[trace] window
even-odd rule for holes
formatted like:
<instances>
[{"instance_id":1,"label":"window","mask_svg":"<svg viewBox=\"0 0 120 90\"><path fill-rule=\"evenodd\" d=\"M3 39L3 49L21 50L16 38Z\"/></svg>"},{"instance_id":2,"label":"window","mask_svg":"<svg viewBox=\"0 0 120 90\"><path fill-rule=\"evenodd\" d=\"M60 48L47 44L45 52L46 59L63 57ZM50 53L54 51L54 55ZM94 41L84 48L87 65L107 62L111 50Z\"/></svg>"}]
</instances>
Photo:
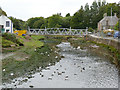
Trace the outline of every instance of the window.
<instances>
[{"instance_id":1,"label":"window","mask_svg":"<svg viewBox=\"0 0 120 90\"><path fill-rule=\"evenodd\" d=\"M6 27L9 27L10 25L9 21L6 21Z\"/></svg>"},{"instance_id":2,"label":"window","mask_svg":"<svg viewBox=\"0 0 120 90\"><path fill-rule=\"evenodd\" d=\"M9 29L7 29L6 32L9 32Z\"/></svg>"}]
</instances>

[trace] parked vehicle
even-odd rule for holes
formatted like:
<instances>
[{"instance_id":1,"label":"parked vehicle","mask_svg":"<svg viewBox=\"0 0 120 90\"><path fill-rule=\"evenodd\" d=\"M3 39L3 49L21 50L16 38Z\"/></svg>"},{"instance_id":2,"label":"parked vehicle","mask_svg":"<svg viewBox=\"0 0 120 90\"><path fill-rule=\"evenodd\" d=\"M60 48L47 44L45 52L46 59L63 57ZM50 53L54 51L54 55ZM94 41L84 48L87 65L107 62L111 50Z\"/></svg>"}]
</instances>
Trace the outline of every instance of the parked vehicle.
<instances>
[{"instance_id":1,"label":"parked vehicle","mask_svg":"<svg viewBox=\"0 0 120 90\"><path fill-rule=\"evenodd\" d=\"M120 31L116 31L114 34L114 38L120 38Z\"/></svg>"}]
</instances>

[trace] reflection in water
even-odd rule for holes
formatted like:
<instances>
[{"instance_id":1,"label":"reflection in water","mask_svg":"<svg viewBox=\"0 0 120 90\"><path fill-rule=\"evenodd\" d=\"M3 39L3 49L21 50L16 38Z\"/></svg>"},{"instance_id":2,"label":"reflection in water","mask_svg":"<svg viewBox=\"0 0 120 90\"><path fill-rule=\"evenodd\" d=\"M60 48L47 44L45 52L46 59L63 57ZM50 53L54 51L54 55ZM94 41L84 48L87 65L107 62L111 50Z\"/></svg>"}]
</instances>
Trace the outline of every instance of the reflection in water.
<instances>
[{"instance_id":1,"label":"reflection in water","mask_svg":"<svg viewBox=\"0 0 120 90\"><path fill-rule=\"evenodd\" d=\"M116 67L107 60L104 59L94 55L94 56L87 52L89 51L85 50L81 50L80 48L76 49L71 46L70 43L66 42L62 42L60 45L56 45L61 49L60 54L62 56L64 56L64 58L63 58L53 66L48 67L40 72L38 74L38 72L31 76L32 77L28 79L28 77L24 78L21 77L14 80L12 84L5 84L4 87L15 88L15 87L20 88L118 88L118 72Z\"/></svg>"}]
</instances>

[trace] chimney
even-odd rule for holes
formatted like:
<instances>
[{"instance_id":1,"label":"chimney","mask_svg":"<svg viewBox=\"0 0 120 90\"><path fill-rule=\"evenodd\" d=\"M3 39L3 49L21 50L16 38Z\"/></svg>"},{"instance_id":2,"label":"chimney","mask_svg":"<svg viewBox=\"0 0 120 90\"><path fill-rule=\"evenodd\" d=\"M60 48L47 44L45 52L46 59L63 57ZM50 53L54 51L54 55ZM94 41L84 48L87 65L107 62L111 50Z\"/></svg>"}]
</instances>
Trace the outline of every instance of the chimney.
<instances>
[{"instance_id":1,"label":"chimney","mask_svg":"<svg viewBox=\"0 0 120 90\"><path fill-rule=\"evenodd\" d=\"M106 13L102 16L105 17L107 16L107 13Z\"/></svg>"},{"instance_id":2,"label":"chimney","mask_svg":"<svg viewBox=\"0 0 120 90\"><path fill-rule=\"evenodd\" d=\"M117 15L115 12L114 14L115 18Z\"/></svg>"}]
</instances>

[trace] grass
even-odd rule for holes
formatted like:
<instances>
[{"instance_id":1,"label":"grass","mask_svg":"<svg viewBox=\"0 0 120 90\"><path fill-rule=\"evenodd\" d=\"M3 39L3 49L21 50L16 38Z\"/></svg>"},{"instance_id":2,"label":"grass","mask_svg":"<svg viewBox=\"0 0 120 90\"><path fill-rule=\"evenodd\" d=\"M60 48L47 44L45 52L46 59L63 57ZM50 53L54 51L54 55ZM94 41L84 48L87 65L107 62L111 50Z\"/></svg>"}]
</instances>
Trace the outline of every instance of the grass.
<instances>
[{"instance_id":1,"label":"grass","mask_svg":"<svg viewBox=\"0 0 120 90\"><path fill-rule=\"evenodd\" d=\"M11 45L15 45L15 43L11 41L7 40L2 37L2 47L10 47Z\"/></svg>"},{"instance_id":2,"label":"grass","mask_svg":"<svg viewBox=\"0 0 120 90\"><path fill-rule=\"evenodd\" d=\"M1 36L4 37L3 41L6 40L8 40L12 42L20 45L21 44L23 44L23 40L19 38L16 38L18 37L14 34L9 33L5 33Z\"/></svg>"},{"instance_id":3,"label":"grass","mask_svg":"<svg viewBox=\"0 0 120 90\"><path fill-rule=\"evenodd\" d=\"M58 49L54 47L62 41L58 39L47 39L46 37L40 36L32 36L31 35L32 39L28 41L24 41L24 47L17 51L16 50L16 55L10 57L3 60L2 65L3 65L3 69L7 70L6 71L2 73L3 79L2 77L3 82L9 82L13 79L20 76L24 76L26 77L27 75L35 73L38 68L40 67L45 68L49 63L54 64L58 61L59 61L61 57L56 53L54 51ZM46 40L50 41L54 41L57 43L52 42L52 43L47 42L45 43L38 40L42 38L46 39L45 40L46 42ZM20 54L26 55L26 57L30 57L22 61L18 61L17 59L18 57L22 58L26 58ZM14 76L10 76L10 73L14 73ZM58 57L56 60L55 56L59 56ZM52 48L52 52L51 50ZM48 55L49 53L49 57ZM41 54L42 53L44 54Z\"/></svg>"}]
</instances>

